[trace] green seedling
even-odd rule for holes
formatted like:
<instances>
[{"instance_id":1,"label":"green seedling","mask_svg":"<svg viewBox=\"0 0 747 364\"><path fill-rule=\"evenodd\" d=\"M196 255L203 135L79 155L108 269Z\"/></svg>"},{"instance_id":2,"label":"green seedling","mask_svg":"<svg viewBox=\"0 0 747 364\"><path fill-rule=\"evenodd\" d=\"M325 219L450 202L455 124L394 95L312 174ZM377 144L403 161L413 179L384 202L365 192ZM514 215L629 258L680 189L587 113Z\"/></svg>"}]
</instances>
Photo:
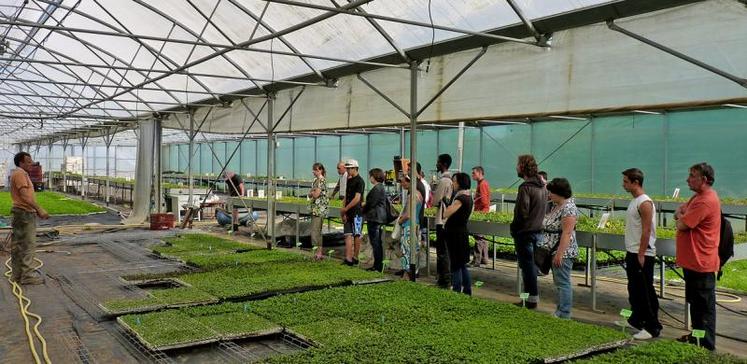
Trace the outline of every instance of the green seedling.
<instances>
[{"instance_id":1,"label":"green seedling","mask_svg":"<svg viewBox=\"0 0 747 364\"><path fill-rule=\"evenodd\" d=\"M696 342L699 347L700 345L700 339L705 337L705 330L701 330L695 329L693 330L692 331L691 336L696 338Z\"/></svg>"},{"instance_id":2,"label":"green seedling","mask_svg":"<svg viewBox=\"0 0 747 364\"><path fill-rule=\"evenodd\" d=\"M519 296L522 301L522 306L525 307L526 305L526 300L528 299L529 295L529 293L527 292L521 292Z\"/></svg>"},{"instance_id":3,"label":"green seedling","mask_svg":"<svg viewBox=\"0 0 747 364\"><path fill-rule=\"evenodd\" d=\"M389 259L384 259L382 263L382 268L381 272L383 273L385 269L386 269L390 266L391 262Z\"/></svg>"},{"instance_id":4,"label":"green seedling","mask_svg":"<svg viewBox=\"0 0 747 364\"><path fill-rule=\"evenodd\" d=\"M623 317L625 323L631 317L632 313L632 311L628 309L622 309L620 312L620 316ZM622 331L625 332L626 325L622 325Z\"/></svg>"}]
</instances>

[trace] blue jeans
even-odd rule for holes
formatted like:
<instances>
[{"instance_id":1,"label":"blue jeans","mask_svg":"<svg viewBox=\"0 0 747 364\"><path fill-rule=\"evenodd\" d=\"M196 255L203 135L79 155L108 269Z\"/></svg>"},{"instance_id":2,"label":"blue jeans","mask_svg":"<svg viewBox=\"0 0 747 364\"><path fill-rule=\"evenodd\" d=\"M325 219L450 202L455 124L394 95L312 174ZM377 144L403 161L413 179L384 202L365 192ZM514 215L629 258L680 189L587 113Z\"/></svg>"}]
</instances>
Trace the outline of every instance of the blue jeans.
<instances>
[{"instance_id":1,"label":"blue jeans","mask_svg":"<svg viewBox=\"0 0 747 364\"><path fill-rule=\"evenodd\" d=\"M469 272L467 269L466 264L464 264L458 269L452 270L451 274L452 278L452 287L453 291L463 293L470 295L472 294L471 285L471 280Z\"/></svg>"},{"instance_id":2,"label":"blue jeans","mask_svg":"<svg viewBox=\"0 0 747 364\"><path fill-rule=\"evenodd\" d=\"M571 274L573 263L573 258L563 258L562 261L561 267L552 266L553 281L557 290L558 296L558 301L555 316L568 319L571 317L572 299L573 294L571 280Z\"/></svg>"},{"instance_id":3,"label":"blue jeans","mask_svg":"<svg viewBox=\"0 0 747 364\"><path fill-rule=\"evenodd\" d=\"M380 271L383 269L383 261L382 232L382 225L378 223L372 222L367 222L367 228L369 239L373 252L373 256L374 260L373 267L375 270Z\"/></svg>"},{"instance_id":4,"label":"blue jeans","mask_svg":"<svg viewBox=\"0 0 747 364\"><path fill-rule=\"evenodd\" d=\"M522 272L522 278L524 286L524 292L530 293L527 302L539 303L539 296L537 280L537 269L534 261L534 257L533 253L535 248L542 238L542 235L538 233L530 233L528 234L521 234L515 237L514 240L515 249L518 259L518 264Z\"/></svg>"}]
</instances>

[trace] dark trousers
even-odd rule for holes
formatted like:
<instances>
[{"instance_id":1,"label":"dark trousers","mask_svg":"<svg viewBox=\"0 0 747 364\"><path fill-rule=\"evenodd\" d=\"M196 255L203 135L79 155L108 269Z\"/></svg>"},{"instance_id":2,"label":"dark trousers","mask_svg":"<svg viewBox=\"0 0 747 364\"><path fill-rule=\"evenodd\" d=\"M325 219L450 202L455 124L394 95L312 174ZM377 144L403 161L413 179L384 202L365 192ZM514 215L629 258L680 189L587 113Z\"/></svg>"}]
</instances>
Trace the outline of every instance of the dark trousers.
<instances>
[{"instance_id":1,"label":"dark trousers","mask_svg":"<svg viewBox=\"0 0 747 364\"><path fill-rule=\"evenodd\" d=\"M436 225L436 251L437 285L443 288L448 287L451 282L450 267L448 251L446 243L446 233L443 225Z\"/></svg>"},{"instance_id":2,"label":"dark trousers","mask_svg":"<svg viewBox=\"0 0 747 364\"><path fill-rule=\"evenodd\" d=\"M373 251L373 257L374 259L373 268L380 272L383 268L383 258L382 233L382 225L378 223L372 222L367 222L367 228L369 240Z\"/></svg>"},{"instance_id":3,"label":"dark trousers","mask_svg":"<svg viewBox=\"0 0 747 364\"><path fill-rule=\"evenodd\" d=\"M703 273L689 270L683 268L684 273L686 302L690 304L690 313L693 329L705 330L705 337L700 340L700 344L706 349L711 350L715 350L715 334L716 322L715 273Z\"/></svg>"},{"instance_id":4,"label":"dark trousers","mask_svg":"<svg viewBox=\"0 0 747 364\"><path fill-rule=\"evenodd\" d=\"M462 264L458 269L452 269L452 288L454 292L464 293L468 295L472 295L471 282L470 274L466 266L466 264Z\"/></svg>"},{"instance_id":5,"label":"dark trousers","mask_svg":"<svg viewBox=\"0 0 747 364\"><path fill-rule=\"evenodd\" d=\"M539 299L538 294L537 269L534 260L534 249L535 249L539 239L541 239L541 235L537 233L524 233L514 237L515 250L518 258L518 264L521 270L524 287L524 292L530 293L529 294L528 302L538 302Z\"/></svg>"},{"instance_id":6,"label":"dark trousers","mask_svg":"<svg viewBox=\"0 0 747 364\"><path fill-rule=\"evenodd\" d=\"M658 318L659 303L653 283L653 276L655 261L655 257L646 256L642 268L640 264L636 253L627 252L625 260L626 262L626 272L628 279L627 287L632 314L628 320L629 324L638 329L644 329L654 336L658 336L662 328Z\"/></svg>"}]
</instances>

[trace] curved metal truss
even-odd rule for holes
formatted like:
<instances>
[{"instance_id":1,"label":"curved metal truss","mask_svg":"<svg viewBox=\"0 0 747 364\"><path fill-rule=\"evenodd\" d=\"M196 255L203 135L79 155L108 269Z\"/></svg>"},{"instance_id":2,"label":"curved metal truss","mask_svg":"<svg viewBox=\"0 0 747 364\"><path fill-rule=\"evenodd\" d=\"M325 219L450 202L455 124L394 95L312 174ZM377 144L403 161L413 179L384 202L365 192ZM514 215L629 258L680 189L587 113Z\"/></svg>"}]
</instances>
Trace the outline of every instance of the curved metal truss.
<instances>
[{"instance_id":1,"label":"curved metal truss","mask_svg":"<svg viewBox=\"0 0 747 364\"><path fill-rule=\"evenodd\" d=\"M245 97L261 97L283 88L300 86L334 87L338 76L383 67L402 68L436 55L507 41L548 48L552 31L565 25L541 25L541 21L580 13L567 27L600 20L601 14L639 13L692 1L665 0L656 6L647 5L648 1L566 0L223 0L152 1L140 0L8 0L0 2L0 134L6 143L36 143L90 135L103 136L113 130L127 130L139 119L172 113L183 113L197 107L220 105Z\"/></svg>"}]
</instances>

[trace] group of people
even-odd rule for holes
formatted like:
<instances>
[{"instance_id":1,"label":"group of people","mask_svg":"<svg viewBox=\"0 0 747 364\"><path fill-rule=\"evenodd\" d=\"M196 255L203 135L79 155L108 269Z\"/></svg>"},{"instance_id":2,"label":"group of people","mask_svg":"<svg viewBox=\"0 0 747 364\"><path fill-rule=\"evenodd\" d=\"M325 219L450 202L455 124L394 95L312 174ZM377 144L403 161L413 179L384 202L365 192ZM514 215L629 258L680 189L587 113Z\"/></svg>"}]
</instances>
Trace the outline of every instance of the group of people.
<instances>
[{"instance_id":1,"label":"group of people","mask_svg":"<svg viewBox=\"0 0 747 364\"><path fill-rule=\"evenodd\" d=\"M566 178L558 177L548 181L546 172L540 171L533 155L520 155L517 160L516 173L523 181L519 186L510 229L527 298L516 304L534 310L539 303L537 250L549 251L550 267L558 296L554 317L570 319L573 302L571 271L579 250L576 238L576 223L580 213L574 201L571 184ZM440 176L432 190L422 174L421 166L417 163L418 179L416 189L416 219L421 229L421 242L428 238L424 212L426 206L435 206L437 286L471 295L471 279L468 269L471 253L473 266L488 263L488 244L483 236L475 235L476 245L470 249L467 224L472 211L488 212L490 205L490 189L482 166L473 167L471 176L476 183L476 192L471 194L471 177L463 173L450 174L451 155L443 154L437 157L436 168ZM690 167L687 183L695 195L675 212L677 232L677 265L683 268L686 285L686 300L690 305L693 328L705 330L706 334L701 344L712 351L715 347L715 273L719 269L718 246L720 230L720 201L712 186L715 180L713 168L705 162ZM314 164L313 171L315 178L310 194L312 211L312 243L321 247L321 229L329 201L338 192L344 203L341 210L346 242L344 264L355 266L360 251L362 222L366 221L375 264L369 270L381 270L383 259L382 230L386 222L387 196L382 184L386 175L379 167L370 170L368 176L372 187L363 199L365 184L358 172L358 162L353 160L338 163L337 170L340 178L333 192L328 196L324 168L319 162ZM628 292L632 315L624 322L618 323L635 329L634 339L644 340L659 336L663 327L658 319L659 306L653 279L656 250L656 207L643 188L644 173L636 167L622 171L622 187L633 196L626 213L625 236L626 251L625 264L628 281ZM403 195L403 211L396 221L401 228L403 278L410 279L410 230L414 224L409 214L409 198ZM411 183L409 175L404 174L399 181L404 190L409 191ZM696 342L694 338L686 334L680 341ZM322 259L322 251L318 248L316 258Z\"/></svg>"},{"instance_id":2,"label":"group of people","mask_svg":"<svg viewBox=\"0 0 747 364\"><path fill-rule=\"evenodd\" d=\"M550 249L552 274L558 297L554 317L570 318L572 305L571 270L574 260L578 255L575 227L579 212L572 197L571 185L566 178L555 178L545 184L546 179L539 175L536 161L530 154L518 157L517 175L525 181L519 186L511 229L525 290L529 295L526 301L516 304L531 309L536 308L539 301L537 280L538 270L535 257L536 249ZM690 167L687 182L694 195L676 210L674 217L676 221L676 263L684 271L686 301L689 305L693 329L705 330L705 337L699 343L709 350L715 350L715 282L720 263L718 247L720 238L721 220L720 199L712 187L715 180L713 167L705 163L699 163ZM632 314L626 321L617 323L635 329L634 339L645 340L661 335L662 326L658 318L659 305L653 279L656 250L656 208L651 198L644 192L644 173L636 167L622 171L622 186L633 197L626 211L625 234L626 255L625 268L628 279L627 288ZM697 343L696 339L689 334L678 339L684 342Z\"/></svg>"},{"instance_id":3,"label":"group of people","mask_svg":"<svg viewBox=\"0 0 747 364\"><path fill-rule=\"evenodd\" d=\"M571 270L578 251L575 229L579 211L575 204L570 183L566 178L554 178L548 182L532 155L520 155L517 160L516 173L523 181L518 188L511 230L527 299L517 304L528 309L535 309L539 303L537 250L549 250L550 264L558 297L554 317L570 319L572 306ZM450 175L451 155L441 153L435 162L440 178L431 193L419 163L415 165L419 176L415 191L415 217L409 216L409 197L403 196L405 207L395 222L401 229L403 278L410 279L410 229L420 225L420 240L429 238L424 212L426 206L436 206L437 285L471 295L470 273L467 269L470 256L468 221L473 210L486 211L490 204L490 191L481 166L472 168L472 177L477 183L476 194L472 196L470 176L461 172ZM684 271L686 301L689 305L693 329L704 330L706 335L699 343L710 351L715 349L716 303L715 292L716 272L720 270L719 245L721 229L721 210L719 197L713 187L715 180L714 169L705 162L690 166L687 183L694 195L676 210L676 262ZM370 270L383 270L382 230L388 219L388 198L383 186L385 172L377 167L368 172L371 187L364 200L365 182L360 175L358 161L350 159L337 165L340 178L334 190L328 194L325 167L317 162L311 168L315 178L310 192L312 223L312 242L317 248L315 259L323 259L321 225L327 214L330 198L339 193L343 202L341 217L344 224L345 244L344 265L357 266L360 249L363 221L367 223L369 238L373 249L374 263ZM653 284L653 274L656 252L656 206L644 190L644 173L636 167L622 171L622 187L633 197L627 209L625 231L627 285L632 314L626 321L618 323L637 329L634 338L643 340L659 336L663 327L658 319L659 304ZM48 218L48 213L36 202L28 173L33 160L27 152L20 152L14 156L15 169L10 178L12 206L11 280L20 284L42 284L44 279L33 268L36 218ZM478 235L473 264L485 263L487 259L487 243ZM404 173L398 182L408 192L411 184L410 176ZM237 195L243 193L243 183L230 179ZM694 343L698 341L689 334L679 340Z\"/></svg>"}]
</instances>

